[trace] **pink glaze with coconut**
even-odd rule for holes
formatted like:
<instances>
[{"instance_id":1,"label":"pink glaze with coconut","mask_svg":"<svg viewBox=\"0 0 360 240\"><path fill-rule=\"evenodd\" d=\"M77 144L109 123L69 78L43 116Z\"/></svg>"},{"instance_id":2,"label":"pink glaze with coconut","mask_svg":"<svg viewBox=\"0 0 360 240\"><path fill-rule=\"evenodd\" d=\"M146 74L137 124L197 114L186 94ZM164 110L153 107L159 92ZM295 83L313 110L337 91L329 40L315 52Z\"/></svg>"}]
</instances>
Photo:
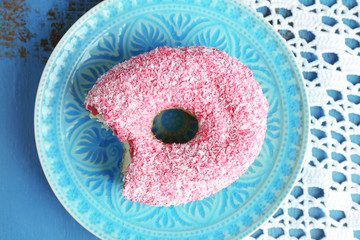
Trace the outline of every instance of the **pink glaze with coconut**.
<instances>
[{"instance_id":1,"label":"pink glaze with coconut","mask_svg":"<svg viewBox=\"0 0 360 240\"><path fill-rule=\"evenodd\" d=\"M175 205L205 198L228 186L247 170L261 150L266 130L268 104L259 84L255 81L250 70L237 60L218 50L206 47L195 46L180 48L162 47L132 58L125 62L119 64L100 77L86 98L85 106L95 114L101 114L105 123L111 128L121 141L129 141L132 160L124 176L123 196L131 201L159 206ZM199 130L193 139L183 144L166 144L155 138L151 132L152 120L161 111L172 107L181 108L191 113L197 118Z\"/></svg>"}]
</instances>

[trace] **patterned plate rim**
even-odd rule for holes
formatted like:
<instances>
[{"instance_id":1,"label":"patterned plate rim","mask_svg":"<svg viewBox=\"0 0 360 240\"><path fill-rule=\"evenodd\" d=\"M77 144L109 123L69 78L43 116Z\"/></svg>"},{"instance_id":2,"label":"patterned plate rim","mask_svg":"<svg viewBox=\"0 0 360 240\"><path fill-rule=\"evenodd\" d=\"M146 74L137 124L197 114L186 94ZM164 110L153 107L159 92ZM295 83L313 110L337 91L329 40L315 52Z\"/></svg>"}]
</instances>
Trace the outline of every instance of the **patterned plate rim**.
<instances>
[{"instance_id":1,"label":"patterned plate rim","mask_svg":"<svg viewBox=\"0 0 360 240\"><path fill-rule=\"evenodd\" d=\"M297 160L292 172L291 180L287 182L286 186L283 188L282 193L263 216L252 228L236 236L238 238L242 238L250 235L256 231L266 220L280 208L282 203L290 194L296 180L298 180L300 171L303 167L304 163L304 159L309 148L309 142L310 108L308 102L308 95L306 89L304 78L300 72L299 67L291 50L287 43L275 30L272 25L263 19L262 15L261 15L243 3L238 0L230 0L235 5L245 8L249 13L253 13L254 17L259 21L263 23L263 26L269 30L277 40L281 42L281 47L284 49L292 64L291 68L295 71L300 89L300 95L302 99L302 104L303 108L302 112L303 124L303 130L301 133L301 145L297 156ZM70 215L82 226L97 237L101 238L101 236L95 231L91 229L76 216L72 212L64 202L63 202L55 189L54 183L50 179L50 172L47 172L44 166L45 159L40 156L42 156L40 152L41 149L40 140L37 134L40 127L38 119L40 115L40 104L43 88L45 84L48 80L45 76L50 65L57 56L59 50L67 42L65 41L74 31L74 30L96 13L98 9L105 7L112 2L116 1L120 2L124 0L106 0L96 5L88 11L73 24L62 37L50 56L45 66L39 82L35 101L34 122L34 132L37 151L40 162L46 178L56 197Z\"/></svg>"}]
</instances>

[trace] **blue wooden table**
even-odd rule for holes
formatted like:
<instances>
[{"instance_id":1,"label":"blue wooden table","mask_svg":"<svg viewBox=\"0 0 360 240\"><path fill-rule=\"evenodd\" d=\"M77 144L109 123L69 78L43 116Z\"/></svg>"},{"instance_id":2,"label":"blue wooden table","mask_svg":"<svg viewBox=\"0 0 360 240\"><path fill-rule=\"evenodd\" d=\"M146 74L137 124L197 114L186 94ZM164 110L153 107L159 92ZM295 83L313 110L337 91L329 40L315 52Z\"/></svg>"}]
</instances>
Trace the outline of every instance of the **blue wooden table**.
<instances>
[{"instance_id":1,"label":"blue wooden table","mask_svg":"<svg viewBox=\"0 0 360 240\"><path fill-rule=\"evenodd\" d=\"M97 239L72 218L56 198L49 185L41 168L36 149L34 137L33 120L34 105L37 88L42 71L51 52L67 29L82 15L93 6L100 2L99 0L82 1L78 0L0 0L0 7L0 95L1 99L0 148L1 155L0 160L0 239L8 240L75 239Z\"/></svg>"}]
</instances>

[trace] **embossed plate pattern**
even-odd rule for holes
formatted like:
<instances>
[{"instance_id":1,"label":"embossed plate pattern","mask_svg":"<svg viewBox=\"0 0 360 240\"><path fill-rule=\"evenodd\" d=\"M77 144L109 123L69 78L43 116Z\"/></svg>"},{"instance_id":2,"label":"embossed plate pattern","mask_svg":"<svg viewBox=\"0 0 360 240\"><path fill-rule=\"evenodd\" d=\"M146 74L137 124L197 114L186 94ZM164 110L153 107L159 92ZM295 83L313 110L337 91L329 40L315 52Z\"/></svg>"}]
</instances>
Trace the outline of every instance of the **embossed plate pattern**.
<instances>
[{"instance_id":1,"label":"embossed plate pattern","mask_svg":"<svg viewBox=\"0 0 360 240\"><path fill-rule=\"evenodd\" d=\"M77 21L61 40L52 54L44 70L39 86L35 109L35 135L40 160L47 178L57 197L72 216L91 232L103 239L228 239L244 237L253 231L274 212L289 191L301 167L308 136L308 105L302 79L291 54L280 37L257 14L235 1L213 1L209 0L189 1L151 0L123 1L112 0L102 2ZM204 45L217 48L240 60L252 70L256 79L261 85L269 103L268 128L262 151L248 171L229 187L205 199L174 207L154 207L129 201L121 197L122 182L119 166L123 150L121 144L111 131L101 128L101 124L90 118L83 104L86 93L90 90L96 79L117 63L139 54L163 45L174 46Z\"/></svg>"}]
</instances>

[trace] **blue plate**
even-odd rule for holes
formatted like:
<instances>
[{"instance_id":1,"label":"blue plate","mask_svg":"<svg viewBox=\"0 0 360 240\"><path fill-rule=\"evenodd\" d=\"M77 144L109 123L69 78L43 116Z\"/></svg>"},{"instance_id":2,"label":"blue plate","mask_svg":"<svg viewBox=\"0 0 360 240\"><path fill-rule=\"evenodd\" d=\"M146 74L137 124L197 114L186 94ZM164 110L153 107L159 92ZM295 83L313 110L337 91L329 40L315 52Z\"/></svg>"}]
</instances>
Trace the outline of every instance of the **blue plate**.
<instances>
[{"instance_id":1,"label":"blue plate","mask_svg":"<svg viewBox=\"0 0 360 240\"><path fill-rule=\"evenodd\" d=\"M39 157L48 181L59 200L72 216L91 232L103 239L216 239L241 238L251 233L275 211L289 192L301 168L308 137L309 122L309 110L303 81L292 55L279 35L253 11L236 1L211 0L185 1L157 0L138 0L126 1L110 0L101 3L78 20L60 41L47 63L40 82L35 107L35 134ZM174 207L155 207L131 202L121 197L122 183L119 167L123 150L122 145L111 131L101 128L101 124L90 118L83 104L85 96L97 79L114 65L131 57L163 45L174 46L202 45L217 48L237 58L251 69L256 79L261 85L270 105L267 134L261 153L248 171L229 187L205 199Z\"/></svg>"}]
</instances>

